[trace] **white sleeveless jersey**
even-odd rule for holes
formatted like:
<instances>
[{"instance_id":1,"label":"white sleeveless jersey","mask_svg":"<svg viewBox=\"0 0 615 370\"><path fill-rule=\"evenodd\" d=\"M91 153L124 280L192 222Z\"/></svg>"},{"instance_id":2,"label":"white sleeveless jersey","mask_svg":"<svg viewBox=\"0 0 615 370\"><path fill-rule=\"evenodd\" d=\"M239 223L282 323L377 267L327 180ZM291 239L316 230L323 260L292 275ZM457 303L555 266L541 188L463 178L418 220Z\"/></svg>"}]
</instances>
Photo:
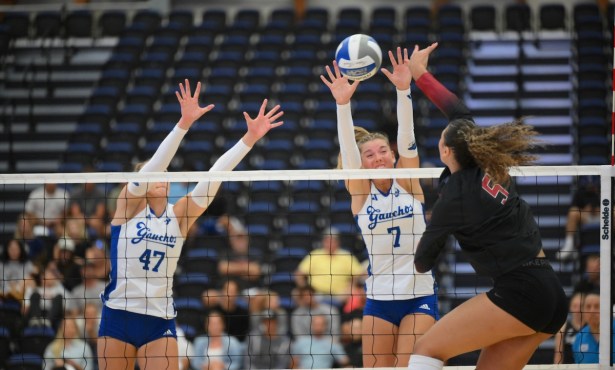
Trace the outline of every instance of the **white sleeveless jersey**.
<instances>
[{"instance_id":1,"label":"white sleeveless jersey","mask_svg":"<svg viewBox=\"0 0 615 370\"><path fill-rule=\"evenodd\" d=\"M111 262L110 281L102 295L103 302L109 308L122 310L169 319L175 317L176 313L172 299L173 278L181 252L184 241L172 204L167 204L167 208L164 214L158 218L148 205L133 218L123 225L111 225Z\"/></svg>"},{"instance_id":2,"label":"white sleeveless jersey","mask_svg":"<svg viewBox=\"0 0 615 370\"><path fill-rule=\"evenodd\" d=\"M370 194L356 218L357 223L362 233L369 256L368 277L366 281L366 293L368 298L375 300L406 300L434 294L435 285L432 272L418 273L414 267L414 254L419 241L426 227L424 216L423 205L403 188L394 179L389 193L381 193L372 182Z\"/></svg>"}]
</instances>

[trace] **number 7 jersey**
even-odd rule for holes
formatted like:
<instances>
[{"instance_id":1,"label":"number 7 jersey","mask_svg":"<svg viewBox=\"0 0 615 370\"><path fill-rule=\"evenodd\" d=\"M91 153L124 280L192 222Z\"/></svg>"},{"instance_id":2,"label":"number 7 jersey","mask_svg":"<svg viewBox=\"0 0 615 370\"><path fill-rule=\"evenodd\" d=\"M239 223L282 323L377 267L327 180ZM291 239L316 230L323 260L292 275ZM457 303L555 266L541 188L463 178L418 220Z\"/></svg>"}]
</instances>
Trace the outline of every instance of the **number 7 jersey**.
<instances>
[{"instance_id":1,"label":"number 7 jersey","mask_svg":"<svg viewBox=\"0 0 615 370\"><path fill-rule=\"evenodd\" d=\"M111 261L110 280L101 297L105 305L110 308L122 310L169 319L176 315L172 297L173 279L184 241L172 204L168 204L165 212L159 218L155 215L148 205L134 217L124 224L111 226L111 246L110 255Z\"/></svg>"},{"instance_id":2,"label":"number 7 jersey","mask_svg":"<svg viewBox=\"0 0 615 370\"><path fill-rule=\"evenodd\" d=\"M366 293L368 298L375 300L406 300L434 294L435 286L432 272L418 273L414 267L414 254L419 241L426 227L423 204L406 191L395 179L388 193L381 193L372 182L370 193L360 212L355 217L362 234L369 256L368 278L366 282Z\"/></svg>"}]
</instances>

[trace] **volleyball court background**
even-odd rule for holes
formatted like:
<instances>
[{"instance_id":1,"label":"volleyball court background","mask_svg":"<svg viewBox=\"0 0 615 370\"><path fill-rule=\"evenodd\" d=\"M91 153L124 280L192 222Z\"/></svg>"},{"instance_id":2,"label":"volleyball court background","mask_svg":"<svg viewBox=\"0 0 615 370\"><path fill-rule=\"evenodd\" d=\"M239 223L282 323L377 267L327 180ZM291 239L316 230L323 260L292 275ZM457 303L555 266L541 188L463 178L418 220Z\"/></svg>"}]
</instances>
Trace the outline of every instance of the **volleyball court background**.
<instances>
[{"instance_id":1,"label":"volleyball court background","mask_svg":"<svg viewBox=\"0 0 615 370\"><path fill-rule=\"evenodd\" d=\"M203 81L206 87L203 101L216 103L216 108L188 134L172 166L172 170L207 170L213 161L239 138L244 129L240 111L252 111L265 96L283 105L285 126L271 132L241 164L237 170L259 170L333 168L336 155L335 104L317 77L332 58L338 42L351 33L370 33L383 49L439 41L439 49L430 62L437 77L465 100L480 124L502 123L521 115L538 128L548 145L539 154L542 165L608 164L607 120L610 72L610 18L594 3L514 5L464 4L450 3L431 16L428 2L414 4L350 5L335 8L309 7L302 22L294 22L292 11L273 1L258 11L248 6L176 9L167 14L138 8L141 3L126 11L109 11L92 3L89 11L72 4L58 11L7 12L2 21L2 66L3 129L0 166L7 173L106 171L128 171L135 160L148 158L180 116L173 91L184 78ZM347 195L339 180L230 182L224 185L210 217L217 212L237 217L249 230L251 253L263 260L261 285L275 287L278 269L289 269L301 252L288 247L310 249L331 224L342 232L342 245L361 259L365 258L350 215ZM549 257L554 262L563 243L566 214L576 190L589 178L553 175L519 178L520 192L534 206ZM395 134L393 87L379 74L360 86L354 104L355 124ZM440 264L441 305L442 313L489 285L476 277L452 252ZM414 89L416 130L423 166L440 166L436 142L446 120ZM7 240L19 230L18 218L35 183L2 186L2 232ZM580 259L556 265L569 292L582 275ZM198 236L195 245L225 249L225 237ZM545 343L534 361L548 364L551 342ZM291 286L280 277L278 289L287 299ZM107 199L113 186L99 186ZM206 284L215 286L215 279L208 276ZM206 220L200 232L209 233Z\"/></svg>"}]
</instances>

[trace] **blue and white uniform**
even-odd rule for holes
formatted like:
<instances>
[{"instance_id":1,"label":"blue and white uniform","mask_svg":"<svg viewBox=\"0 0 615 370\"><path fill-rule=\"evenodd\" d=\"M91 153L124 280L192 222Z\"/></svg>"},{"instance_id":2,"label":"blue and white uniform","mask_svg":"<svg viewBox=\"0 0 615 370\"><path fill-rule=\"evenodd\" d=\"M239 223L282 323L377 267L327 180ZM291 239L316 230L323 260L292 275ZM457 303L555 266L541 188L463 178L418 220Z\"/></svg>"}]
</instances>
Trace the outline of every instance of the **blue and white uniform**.
<instances>
[{"instance_id":1,"label":"blue and white uniform","mask_svg":"<svg viewBox=\"0 0 615 370\"><path fill-rule=\"evenodd\" d=\"M172 296L173 278L184 241L177 219L173 211L173 205L169 203L163 215L158 218L148 205L134 217L124 224L111 226L111 264L110 281L102 295L105 306L112 309L129 311L134 313L153 316L165 319L173 319L176 315Z\"/></svg>"},{"instance_id":2,"label":"blue and white uniform","mask_svg":"<svg viewBox=\"0 0 615 370\"><path fill-rule=\"evenodd\" d=\"M382 193L372 182L370 194L362 208L355 218L363 236L369 256L368 278L366 282L366 290L367 298L380 301L407 300L434 295L435 284L432 272L420 273L414 269L414 254L419 241L426 227L423 204L399 185L398 181L394 180L388 193Z\"/></svg>"}]
</instances>

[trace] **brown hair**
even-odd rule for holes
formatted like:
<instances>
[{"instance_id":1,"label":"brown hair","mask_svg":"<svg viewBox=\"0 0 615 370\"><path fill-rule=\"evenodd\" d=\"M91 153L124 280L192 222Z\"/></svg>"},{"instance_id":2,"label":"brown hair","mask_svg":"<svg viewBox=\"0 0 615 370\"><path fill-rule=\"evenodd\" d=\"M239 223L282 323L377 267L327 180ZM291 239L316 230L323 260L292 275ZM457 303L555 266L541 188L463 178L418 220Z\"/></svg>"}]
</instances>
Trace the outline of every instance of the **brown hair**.
<instances>
[{"instance_id":1,"label":"brown hair","mask_svg":"<svg viewBox=\"0 0 615 370\"><path fill-rule=\"evenodd\" d=\"M536 138L537 133L532 126L524 124L522 119L509 123L487 127L479 127L472 121L465 119L457 119L450 122L444 132L444 143L453 150L456 159L463 168L478 166L491 176L495 183L506 184L510 179L509 168L517 166L530 164L536 159L535 155L530 154L529 150L540 143Z\"/></svg>"},{"instance_id":2,"label":"brown hair","mask_svg":"<svg viewBox=\"0 0 615 370\"><path fill-rule=\"evenodd\" d=\"M370 132L364 128L359 126L354 126L355 141L360 150L361 145L367 142L377 139L381 139L385 141L390 146L390 142L388 137L386 134L379 132ZM341 157L341 153L338 153L337 169L343 169Z\"/></svg>"}]
</instances>

